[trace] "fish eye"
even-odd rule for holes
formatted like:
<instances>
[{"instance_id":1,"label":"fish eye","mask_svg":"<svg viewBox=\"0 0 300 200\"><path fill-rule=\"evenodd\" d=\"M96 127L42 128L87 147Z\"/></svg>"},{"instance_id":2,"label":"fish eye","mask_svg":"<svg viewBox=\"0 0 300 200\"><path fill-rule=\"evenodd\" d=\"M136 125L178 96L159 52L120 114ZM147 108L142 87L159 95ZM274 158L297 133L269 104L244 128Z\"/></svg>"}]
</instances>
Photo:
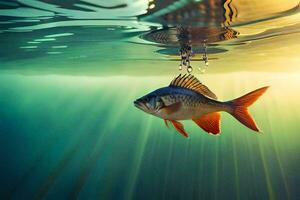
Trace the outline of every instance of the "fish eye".
<instances>
[{"instance_id":1,"label":"fish eye","mask_svg":"<svg viewBox=\"0 0 300 200\"><path fill-rule=\"evenodd\" d=\"M142 100L145 102L149 102L150 98L149 100L149 97L144 97Z\"/></svg>"}]
</instances>

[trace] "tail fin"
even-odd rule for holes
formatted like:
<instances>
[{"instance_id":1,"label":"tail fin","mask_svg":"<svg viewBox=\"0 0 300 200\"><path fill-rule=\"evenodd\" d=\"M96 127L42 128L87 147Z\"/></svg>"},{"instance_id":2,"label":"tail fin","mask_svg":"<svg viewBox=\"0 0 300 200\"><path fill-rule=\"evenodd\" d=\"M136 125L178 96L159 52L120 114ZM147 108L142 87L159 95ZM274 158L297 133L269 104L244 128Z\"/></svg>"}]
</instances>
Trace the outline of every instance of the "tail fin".
<instances>
[{"instance_id":1,"label":"tail fin","mask_svg":"<svg viewBox=\"0 0 300 200\"><path fill-rule=\"evenodd\" d=\"M268 88L269 87L262 87L243 96L228 102L230 105L232 110L231 110L230 114L234 116L236 119L249 128L255 131L259 132L259 130L254 120L248 111L248 109L247 108L253 104Z\"/></svg>"}]
</instances>

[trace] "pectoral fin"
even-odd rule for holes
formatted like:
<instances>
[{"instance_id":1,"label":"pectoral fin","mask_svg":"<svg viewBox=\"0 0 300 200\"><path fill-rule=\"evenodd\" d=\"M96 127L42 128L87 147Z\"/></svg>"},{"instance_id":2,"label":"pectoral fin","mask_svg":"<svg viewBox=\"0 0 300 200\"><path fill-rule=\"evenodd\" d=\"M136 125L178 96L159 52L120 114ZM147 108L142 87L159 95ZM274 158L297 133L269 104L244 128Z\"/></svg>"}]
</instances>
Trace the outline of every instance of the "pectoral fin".
<instances>
[{"instance_id":1,"label":"pectoral fin","mask_svg":"<svg viewBox=\"0 0 300 200\"><path fill-rule=\"evenodd\" d=\"M179 102L172 104L168 106L166 106L163 108L162 108L165 113L167 114L171 114L177 112L180 108L182 104L180 103L182 102Z\"/></svg>"},{"instance_id":2,"label":"pectoral fin","mask_svg":"<svg viewBox=\"0 0 300 200\"><path fill-rule=\"evenodd\" d=\"M188 136L189 135L185 132L183 124L177 121L173 120L169 120L173 125L177 131L185 137L187 138Z\"/></svg>"},{"instance_id":3,"label":"pectoral fin","mask_svg":"<svg viewBox=\"0 0 300 200\"><path fill-rule=\"evenodd\" d=\"M214 112L216 113L210 113L201 117L200 119L192 119L195 123L205 131L209 133L215 134L219 134L220 132L220 113L218 112Z\"/></svg>"},{"instance_id":4,"label":"pectoral fin","mask_svg":"<svg viewBox=\"0 0 300 200\"><path fill-rule=\"evenodd\" d=\"M164 119L164 122L167 127L170 128L168 122L168 120Z\"/></svg>"}]
</instances>

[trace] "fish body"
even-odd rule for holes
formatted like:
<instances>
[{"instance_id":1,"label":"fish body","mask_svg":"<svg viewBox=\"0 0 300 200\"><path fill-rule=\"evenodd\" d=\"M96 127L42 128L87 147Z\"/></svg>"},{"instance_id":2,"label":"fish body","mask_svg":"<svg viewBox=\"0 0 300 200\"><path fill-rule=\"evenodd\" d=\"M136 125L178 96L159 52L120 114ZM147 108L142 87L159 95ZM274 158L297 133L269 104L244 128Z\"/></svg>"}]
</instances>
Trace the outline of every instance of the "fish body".
<instances>
[{"instance_id":1,"label":"fish body","mask_svg":"<svg viewBox=\"0 0 300 200\"><path fill-rule=\"evenodd\" d=\"M149 92L149 96L157 96L161 97L162 101L163 101L166 108L169 106L176 105L180 106L176 112L166 112L166 110L162 108L150 114L154 115L160 118L169 120L189 120L195 118L199 118L209 113L221 111L225 111L227 107L225 103L209 98L203 95L192 90L180 87L164 87L150 93Z\"/></svg>"},{"instance_id":2,"label":"fish body","mask_svg":"<svg viewBox=\"0 0 300 200\"><path fill-rule=\"evenodd\" d=\"M268 87L263 87L234 100L224 102L217 100L216 95L192 75L186 75L182 76L180 75L174 79L169 86L158 89L138 99L134 103L135 106L147 113L163 119L168 127L171 122L177 131L186 137L189 137L183 126L179 121L184 120L192 120L200 127L208 133L216 134L220 134L220 112L223 111L230 113L232 115L243 124L254 131L259 131L255 122L249 113L247 108L251 105L266 91Z\"/></svg>"}]
</instances>

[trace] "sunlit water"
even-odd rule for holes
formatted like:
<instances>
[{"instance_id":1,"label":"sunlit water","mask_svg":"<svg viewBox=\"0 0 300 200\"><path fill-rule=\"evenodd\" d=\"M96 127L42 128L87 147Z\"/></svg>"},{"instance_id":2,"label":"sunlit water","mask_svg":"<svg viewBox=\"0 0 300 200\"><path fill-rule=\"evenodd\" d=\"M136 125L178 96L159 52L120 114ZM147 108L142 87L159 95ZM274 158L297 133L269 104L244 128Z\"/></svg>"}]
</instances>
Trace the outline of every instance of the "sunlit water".
<instances>
[{"instance_id":1,"label":"sunlit water","mask_svg":"<svg viewBox=\"0 0 300 200\"><path fill-rule=\"evenodd\" d=\"M300 23L299 2L295 0L272 0L193 1L97 1L93 0L51 1L22 0L18 1L0 1L0 153L1 159L0 170L1 180L0 199L300 199L300 156L300 124L299 96L300 82ZM249 109L264 133L256 133L246 128L228 114L222 112L221 123L222 133L218 136L208 135L191 121L184 121L185 127L190 136L187 140L172 128L168 129L161 119L145 114L132 105L135 99L153 90L167 85L178 73L180 40L176 36L178 26L189 27L190 33L187 39L192 46L195 55L192 59L193 73L223 100L229 100L260 87L270 85L270 89ZM201 59L203 52L203 40L206 40L209 63L204 74L197 69L205 66Z\"/></svg>"}]
</instances>

